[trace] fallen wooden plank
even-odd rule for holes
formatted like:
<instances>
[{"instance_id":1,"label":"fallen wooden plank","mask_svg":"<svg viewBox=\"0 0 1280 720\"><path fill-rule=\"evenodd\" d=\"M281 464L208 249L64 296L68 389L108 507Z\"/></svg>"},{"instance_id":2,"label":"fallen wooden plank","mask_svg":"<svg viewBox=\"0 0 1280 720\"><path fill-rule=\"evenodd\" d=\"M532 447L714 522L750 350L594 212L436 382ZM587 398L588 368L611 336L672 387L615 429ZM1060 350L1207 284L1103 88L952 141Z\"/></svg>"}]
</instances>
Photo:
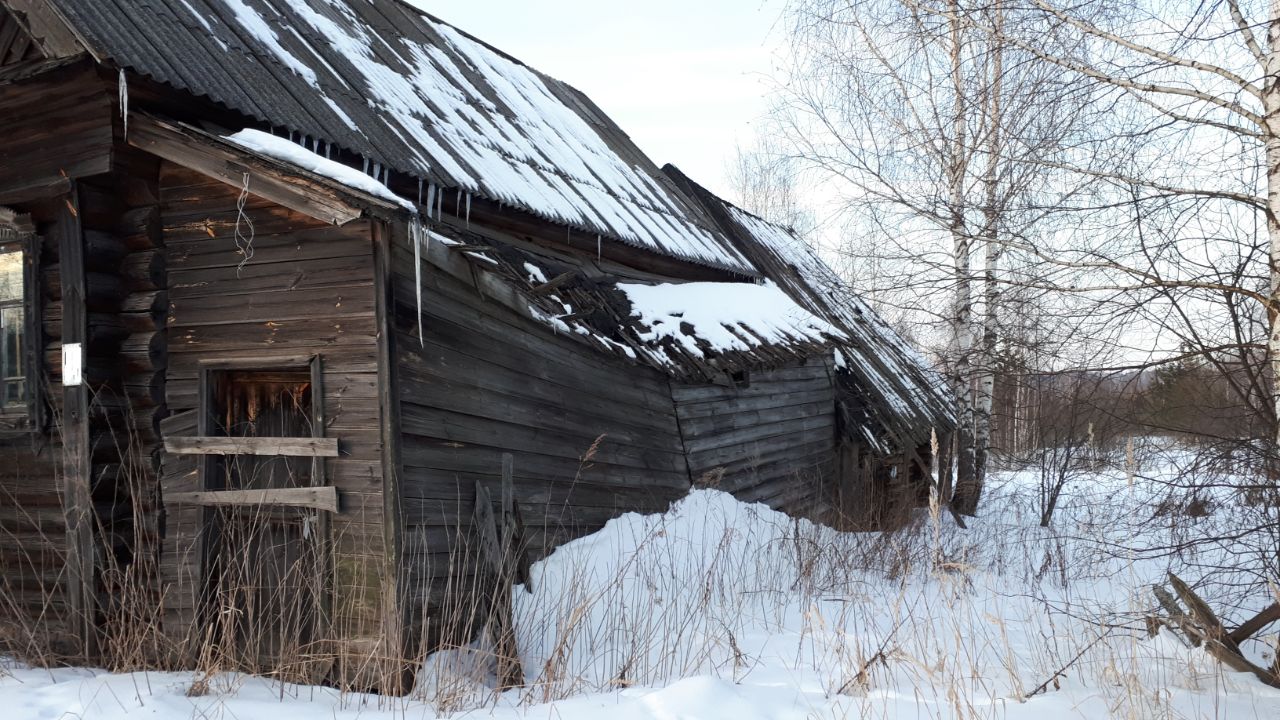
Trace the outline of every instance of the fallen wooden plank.
<instances>
[{"instance_id":1,"label":"fallen wooden plank","mask_svg":"<svg viewBox=\"0 0 1280 720\"><path fill-rule=\"evenodd\" d=\"M167 494L163 497L166 503L197 505L204 506L253 506L266 505L310 508L337 513L339 505L337 488L331 486L321 487L188 492Z\"/></svg>"},{"instance_id":2,"label":"fallen wooden plank","mask_svg":"<svg viewBox=\"0 0 1280 720\"><path fill-rule=\"evenodd\" d=\"M1280 603L1274 603L1269 606L1228 634L1229 639L1238 645L1248 639L1273 622L1280 621Z\"/></svg>"},{"instance_id":3,"label":"fallen wooden plank","mask_svg":"<svg viewBox=\"0 0 1280 720\"><path fill-rule=\"evenodd\" d=\"M166 452L179 455L244 455L310 457L338 457L338 441L334 438L229 437L198 436L194 437L173 437L164 439Z\"/></svg>"}]
</instances>

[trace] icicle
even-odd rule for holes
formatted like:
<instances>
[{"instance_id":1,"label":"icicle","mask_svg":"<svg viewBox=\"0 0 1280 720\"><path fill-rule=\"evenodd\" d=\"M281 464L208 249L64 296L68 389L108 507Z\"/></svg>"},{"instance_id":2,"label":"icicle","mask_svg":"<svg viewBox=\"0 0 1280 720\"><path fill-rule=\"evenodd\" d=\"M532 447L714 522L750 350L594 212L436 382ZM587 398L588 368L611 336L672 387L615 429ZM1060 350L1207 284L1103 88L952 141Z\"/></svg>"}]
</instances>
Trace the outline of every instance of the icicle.
<instances>
[{"instance_id":1,"label":"icicle","mask_svg":"<svg viewBox=\"0 0 1280 720\"><path fill-rule=\"evenodd\" d=\"M466 216L466 226L469 230L469 220L471 209L471 201L472 197L470 193L466 193L466 198L465 208Z\"/></svg>"},{"instance_id":2,"label":"icicle","mask_svg":"<svg viewBox=\"0 0 1280 720\"><path fill-rule=\"evenodd\" d=\"M423 184L424 182L422 178L418 178L418 186L417 203L420 207L422 203L423 191Z\"/></svg>"},{"instance_id":3,"label":"icicle","mask_svg":"<svg viewBox=\"0 0 1280 720\"><path fill-rule=\"evenodd\" d=\"M602 241L601 236L598 232L597 237L597 262L601 261L602 257Z\"/></svg>"},{"instance_id":4,"label":"icicle","mask_svg":"<svg viewBox=\"0 0 1280 720\"><path fill-rule=\"evenodd\" d=\"M429 183L428 186L426 207L427 209L427 217L430 218L431 209L435 206L436 187L434 183Z\"/></svg>"},{"instance_id":5,"label":"icicle","mask_svg":"<svg viewBox=\"0 0 1280 720\"><path fill-rule=\"evenodd\" d=\"M443 187L437 195L436 216L437 221L442 220L442 214L443 196L444 192Z\"/></svg>"},{"instance_id":6,"label":"icicle","mask_svg":"<svg viewBox=\"0 0 1280 720\"><path fill-rule=\"evenodd\" d=\"M418 332L421 346L425 347L425 338L423 332L421 257L428 237L424 229L420 215L415 215L410 224L410 238L414 248L415 290L417 313Z\"/></svg>"},{"instance_id":7,"label":"icicle","mask_svg":"<svg viewBox=\"0 0 1280 720\"><path fill-rule=\"evenodd\" d=\"M370 161L366 156L363 160L363 167L362 172L367 175L369 173L370 165Z\"/></svg>"},{"instance_id":8,"label":"icicle","mask_svg":"<svg viewBox=\"0 0 1280 720\"><path fill-rule=\"evenodd\" d=\"M376 180L380 178L381 174L382 168L380 163L374 163L372 177Z\"/></svg>"},{"instance_id":9,"label":"icicle","mask_svg":"<svg viewBox=\"0 0 1280 720\"><path fill-rule=\"evenodd\" d=\"M455 201L455 210L454 214L455 218L460 216L461 212L461 204L462 192L460 188L456 190Z\"/></svg>"},{"instance_id":10,"label":"icicle","mask_svg":"<svg viewBox=\"0 0 1280 720\"><path fill-rule=\"evenodd\" d=\"M128 111L129 99L127 81L124 69L122 67L119 72L118 81L118 88L120 111L123 124L123 136L127 141L128 135Z\"/></svg>"}]
</instances>

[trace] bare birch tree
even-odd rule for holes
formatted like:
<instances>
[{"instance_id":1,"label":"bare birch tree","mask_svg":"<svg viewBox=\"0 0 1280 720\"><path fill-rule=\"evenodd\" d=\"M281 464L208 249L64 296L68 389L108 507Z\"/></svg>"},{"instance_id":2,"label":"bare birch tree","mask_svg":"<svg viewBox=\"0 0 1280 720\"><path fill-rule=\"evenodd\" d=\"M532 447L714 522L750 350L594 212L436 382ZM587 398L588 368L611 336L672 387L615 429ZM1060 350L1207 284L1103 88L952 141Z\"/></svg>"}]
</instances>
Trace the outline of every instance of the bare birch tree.
<instances>
[{"instance_id":1,"label":"bare birch tree","mask_svg":"<svg viewBox=\"0 0 1280 720\"><path fill-rule=\"evenodd\" d=\"M1280 382L1280 0L1149 3L1138 0L1097 0L1065 6L1045 0L1032 0L1018 11L1020 33L975 12L966 16L970 25L1002 45L1016 47L1047 66L1097 88L1095 98L1112 110L1094 145L1078 147L1067 159L1034 160L1094 181L1092 213L1104 243L1039 249L1046 264L1094 270L1090 289L1124 293L1127 303L1156 302L1169 313L1155 324L1165 330L1177 325L1178 347L1198 347L1205 355L1229 347L1246 363L1255 345L1249 326L1265 317L1265 350L1269 388L1242 387L1242 403L1265 394L1273 447L1280 447L1280 395L1274 391ZM948 12L948 5L939 2L933 12ZM1058 38L1054 47L1045 46L1044 37Z\"/></svg>"},{"instance_id":2,"label":"bare birch tree","mask_svg":"<svg viewBox=\"0 0 1280 720\"><path fill-rule=\"evenodd\" d=\"M973 514L979 504L987 458L1000 308L1000 259L1008 247L1005 235L1029 239L1051 214L1048 179L1058 172L1045 165L1021 162L1028 157L1055 158L1080 119L1060 72L1047 72L1027 60L1034 56L975 26L977 12L994 27L1003 27L1005 14L999 1L975 9L957 0L942 0L937 7L912 0L797 0L787 13L795 63L784 85L779 115L795 156L816 174L851 221L874 245L868 253L900 260L902 298L946 328L946 358L957 400L956 479L951 505L960 513ZM951 293L948 311L937 312L940 292ZM974 255L982 249L981 273L974 271Z\"/></svg>"}]
</instances>

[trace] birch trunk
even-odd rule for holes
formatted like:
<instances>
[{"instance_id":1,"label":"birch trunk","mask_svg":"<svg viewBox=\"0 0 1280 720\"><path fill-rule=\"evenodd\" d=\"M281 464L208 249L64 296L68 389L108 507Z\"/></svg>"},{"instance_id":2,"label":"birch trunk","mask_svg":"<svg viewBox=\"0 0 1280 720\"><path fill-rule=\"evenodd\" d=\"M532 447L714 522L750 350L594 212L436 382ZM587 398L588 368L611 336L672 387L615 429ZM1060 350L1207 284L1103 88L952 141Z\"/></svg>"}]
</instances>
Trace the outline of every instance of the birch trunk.
<instances>
[{"instance_id":1,"label":"birch trunk","mask_svg":"<svg viewBox=\"0 0 1280 720\"><path fill-rule=\"evenodd\" d=\"M1269 241L1270 263L1269 272L1270 286L1268 314L1269 330L1267 348L1271 372L1273 419L1275 426L1275 443L1272 454L1271 467L1267 469L1273 478L1277 478L1277 457L1280 457L1280 0L1271 0L1269 9L1268 42L1262 90L1267 181L1267 226Z\"/></svg>"},{"instance_id":2,"label":"birch trunk","mask_svg":"<svg viewBox=\"0 0 1280 720\"><path fill-rule=\"evenodd\" d=\"M1003 83L1003 10L1001 2L997 0L993 8L994 39L990 43L989 80L986 88L987 111L985 119L986 136L986 164L983 179L985 196L983 233L984 251L983 278L983 308L981 341L977 356L976 368L978 373L974 406L974 456L975 507L981 496L991 440L991 427L995 374L994 368L997 338L997 317L1000 295L997 279L1000 250L999 242L1001 207L999 187L999 174L1002 151L1002 129L1004 122L1002 101Z\"/></svg>"},{"instance_id":3,"label":"birch trunk","mask_svg":"<svg viewBox=\"0 0 1280 720\"><path fill-rule=\"evenodd\" d=\"M952 382L956 393L958 426L955 435L956 482L951 504L957 512L971 515L976 510L977 502L974 459L972 353L973 349L971 244L966 221L965 202L965 181L968 170L967 104L964 77L963 37L958 2L949 3L949 53L953 96L952 121L953 139L949 147L947 179L950 208L950 232L953 243L955 292L951 321L956 353Z\"/></svg>"}]
</instances>

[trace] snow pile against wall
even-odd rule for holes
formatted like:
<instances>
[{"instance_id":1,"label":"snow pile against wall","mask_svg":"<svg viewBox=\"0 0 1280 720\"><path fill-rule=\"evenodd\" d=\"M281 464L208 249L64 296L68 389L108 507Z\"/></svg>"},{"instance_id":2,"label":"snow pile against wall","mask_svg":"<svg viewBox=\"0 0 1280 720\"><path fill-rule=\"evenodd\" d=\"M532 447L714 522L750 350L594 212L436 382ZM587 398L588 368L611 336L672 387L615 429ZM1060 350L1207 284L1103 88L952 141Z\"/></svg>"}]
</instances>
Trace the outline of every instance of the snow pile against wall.
<instances>
[{"instance_id":1,"label":"snow pile against wall","mask_svg":"<svg viewBox=\"0 0 1280 720\"><path fill-rule=\"evenodd\" d=\"M384 185L373 178L352 168L311 151L287 139L252 129L246 129L224 138L229 141L261 155L297 166L343 185L398 204L411 211L415 211L415 205L410 201L397 195Z\"/></svg>"},{"instance_id":2,"label":"snow pile against wall","mask_svg":"<svg viewBox=\"0 0 1280 720\"><path fill-rule=\"evenodd\" d=\"M695 282L676 284L667 283L652 285L620 283L616 287L626 294L632 305L633 313L649 330L640 334L641 339L651 343L669 337L682 344L691 354L702 355L706 349L716 352L749 351L765 345L804 342L822 343L832 338L843 339L844 335L840 330L799 306L774 284Z\"/></svg>"},{"instance_id":3,"label":"snow pile against wall","mask_svg":"<svg viewBox=\"0 0 1280 720\"><path fill-rule=\"evenodd\" d=\"M694 203L686 200L615 124L581 93L396 0L198 0L145 4L91 0L52 0L100 56L139 73L213 99L279 127L356 153L370 160L375 177L391 168L424 180L429 186L475 194L559 222L665 255L751 275L756 272Z\"/></svg>"},{"instance_id":4,"label":"snow pile against wall","mask_svg":"<svg viewBox=\"0 0 1280 720\"><path fill-rule=\"evenodd\" d=\"M1037 472L994 475L983 514L966 533L943 517L923 517L921 525L896 535L841 533L709 490L695 491L664 515L624 515L597 533L562 547L533 569L533 593L515 593L525 667L534 682L562 683L576 694L636 685L654 687L697 676L718 693L723 682L740 689L738 699L774 688L760 698L792 708L798 717L985 717L1039 720L1048 717L1275 717L1280 691L1223 669L1204 652L1167 633L1148 639L1142 618L1156 605L1150 589L1170 568L1194 578L1178 558L1137 558L1115 549L1137 541L1158 546L1179 532L1214 532L1231 526L1229 510L1203 528L1175 529L1146 521L1164 493L1165 460L1157 460L1145 479L1133 480L1120 471L1106 470L1069 489L1052 529L1037 527ZM1265 642L1253 642L1248 650L1264 666L1269 655ZM1222 548L1224 563L1240 549Z\"/></svg>"},{"instance_id":5,"label":"snow pile against wall","mask_svg":"<svg viewBox=\"0 0 1280 720\"><path fill-rule=\"evenodd\" d=\"M620 516L596 533L563 546L533 568L530 591L514 588L515 621L528 687L499 693L493 689L492 658L484 644L437 654L424 665L421 688L408 698L378 698L236 675L191 672L120 674L68 668L34 669L0 661L0 703L11 720L75 717L87 720L183 720L194 717L319 717L360 720L478 716L500 720L724 718L730 720L830 718L1048 720L1098 718L1275 719L1280 691L1220 667L1203 649L1190 647L1166 631L1148 638L1143 619L1156 605L1150 589L1171 568L1195 582L1189 562L1230 564L1242 549L1229 542L1200 556L1139 557L1122 550L1133 543L1164 546L1237 528L1238 508L1221 505L1208 516L1176 523L1152 512L1164 504L1177 456L1136 454L1136 466L1092 470L1066 489L1051 528L1038 528L1039 469L993 474L981 514L966 532L955 529L946 516L928 516L898 533L841 533L709 490L695 491L664 514ZM1266 644L1252 641L1245 649L1257 662L1269 663ZM195 680L208 681L208 693L188 694ZM1247 617L1258 608L1238 607L1229 618ZM1222 608L1221 599L1205 588L1205 599Z\"/></svg>"}]
</instances>

